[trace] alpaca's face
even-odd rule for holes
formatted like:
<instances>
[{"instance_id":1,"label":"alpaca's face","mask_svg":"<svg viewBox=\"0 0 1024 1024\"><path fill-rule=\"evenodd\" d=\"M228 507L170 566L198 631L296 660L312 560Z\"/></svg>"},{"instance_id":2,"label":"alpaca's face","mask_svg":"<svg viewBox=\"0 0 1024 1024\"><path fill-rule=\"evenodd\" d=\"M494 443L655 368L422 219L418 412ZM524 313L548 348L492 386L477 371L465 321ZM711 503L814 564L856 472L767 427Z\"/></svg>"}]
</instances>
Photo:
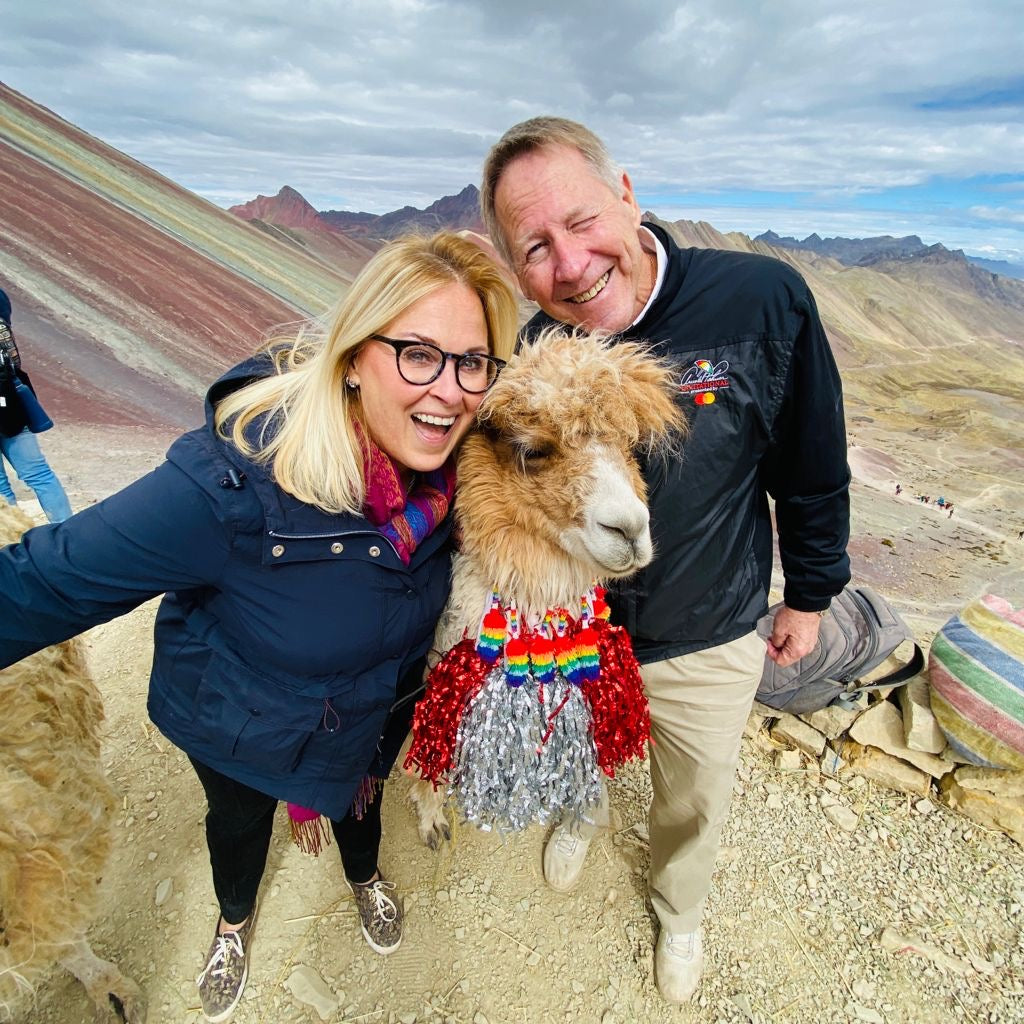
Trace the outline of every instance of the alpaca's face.
<instances>
[{"instance_id":1,"label":"alpaca's face","mask_svg":"<svg viewBox=\"0 0 1024 1024\"><path fill-rule=\"evenodd\" d=\"M465 532L477 532L477 524L467 522L471 501L489 488L502 498L486 505L486 523L481 523L498 553L505 552L519 563L517 570L523 576L547 572L555 552L577 564L582 575L603 578L627 575L649 564L652 554L645 486L633 453L607 436L593 436L578 444L576 438L566 438L553 423L537 421L519 433L470 437L460 461L460 480L473 480L462 487L459 500ZM524 548L532 555L527 560L517 554Z\"/></svg>"},{"instance_id":2,"label":"alpaca's face","mask_svg":"<svg viewBox=\"0 0 1024 1024\"><path fill-rule=\"evenodd\" d=\"M638 457L680 424L669 369L628 343L613 344L585 335L543 340L511 361L480 409L481 431L470 435L460 456L457 506L466 550L497 582L513 576L528 588L549 574L576 581L627 575L647 565L653 556L645 487Z\"/></svg>"}]
</instances>

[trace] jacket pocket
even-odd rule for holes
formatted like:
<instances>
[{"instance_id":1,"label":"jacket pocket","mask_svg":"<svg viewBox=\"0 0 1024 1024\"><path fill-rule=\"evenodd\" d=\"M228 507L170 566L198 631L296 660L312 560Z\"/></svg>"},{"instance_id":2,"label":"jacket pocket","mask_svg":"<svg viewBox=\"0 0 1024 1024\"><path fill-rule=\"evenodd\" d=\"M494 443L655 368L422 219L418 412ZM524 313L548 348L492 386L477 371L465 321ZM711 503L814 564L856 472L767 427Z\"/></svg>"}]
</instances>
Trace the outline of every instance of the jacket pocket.
<instances>
[{"instance_id":1,"label":"jacket pocket","mask_svg":"<svg viewBox=\"0 0 1024 1024\"><path fill-rule=\"evenodd\" d=\"M272 680L214 651L202 676L194 706L194 724L211 745L233 760L267 771L287 773L294 771L314 734L322 728L327 732L337 731L343 723L330 699L299 694L283 688Z\"/></svg>"}]
</instances>

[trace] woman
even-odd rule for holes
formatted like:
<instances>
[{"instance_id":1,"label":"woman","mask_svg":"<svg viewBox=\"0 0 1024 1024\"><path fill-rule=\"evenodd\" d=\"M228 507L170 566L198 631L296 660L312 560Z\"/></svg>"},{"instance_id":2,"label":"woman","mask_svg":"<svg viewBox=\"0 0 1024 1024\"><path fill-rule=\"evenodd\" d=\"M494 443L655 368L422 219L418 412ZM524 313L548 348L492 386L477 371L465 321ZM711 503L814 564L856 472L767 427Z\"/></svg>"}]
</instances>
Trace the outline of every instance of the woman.
<instances>
[{"instance_id":1,"label":"woman","mask_svg":"<svg viewBox=\"0 0 1024 1024\"><path fill-rule=\"evenodd\" d=\"M246 950L279 799L329 818L368 943L379 953L391 953L401 940L401 905L379 870L380 788L408 728L411 701L448 587L454 452L515 341L516 301L500 270L475 245L448 232L428 239L406 238L382 248L353 283L324 338L302 336L235 367L211 388L207 398L207 426L181 436L155 472L59 526L39 528L0 553L0 667L130 609L157 593L166 592L157 617L148 709L154 724L188 755L208 797L207 840L221 917L198 985L207 1020L226 1021L241 996L247 973Z\"/></svg>"},{"instance_id":2,"label":"woman","mask_svg":"<svg viewBox=\"0 0 1024 1024\"><path fill-rule=\"evenodd\" d=\"M0 287L0 497L12 506L18 503L4 467L4 460L10 463L19 478L34 491L47 520L52 523L66 520L72 513L64 488L44 456L36 436L29 428L29 421L16 388L16 379L31 388L27 373L22 369L21 358L11 325L12 305L7 293Z\"/></svg>"}]
</instances>

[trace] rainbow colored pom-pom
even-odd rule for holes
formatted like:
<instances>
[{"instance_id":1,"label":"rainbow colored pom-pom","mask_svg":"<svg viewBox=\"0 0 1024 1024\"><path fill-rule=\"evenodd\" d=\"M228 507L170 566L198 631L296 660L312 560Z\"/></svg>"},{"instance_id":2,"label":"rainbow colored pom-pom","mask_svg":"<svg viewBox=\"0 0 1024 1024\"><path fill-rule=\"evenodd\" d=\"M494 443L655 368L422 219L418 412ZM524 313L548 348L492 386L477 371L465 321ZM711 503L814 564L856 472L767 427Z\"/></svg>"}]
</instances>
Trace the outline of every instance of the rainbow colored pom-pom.
<instances>
[{"instance_id":1,"label":"rainbow colored pom-pom","mask_svg":"<svg viewBox=\"0 0 1024 1024\"><path fill-rule=\"evenodd\" d=\"M500 655L505 641L507 622L501 610L498 597L496 593L492 599L492 607L484 616L476 645L476 650L480 657L490 664L495 663Z\"/></svg>"},{"instance_id":2,"label":"rainbow colored pom-pom","mask_svg":"<svg viewBox=\"0 0 1024 1024\"><path fill-rule=\"evenodd\" d=\"M526 643L520 637L512 637L505 644L504 652L506 661L506 679L509 686L520 686L528 679L530 668L530 659Z\"/></svg>"},{"instance_id":3,"label":"rainbow colored pom-pom","mask_svg":"<svg viewBox=\"0 0 1024 1024\"><path fill-rule=\"evenodd\" d=\"M555 664L553 643L547 636L541 633L535 633L530 635L528 643L529 655L534 679L537 683L546 684L553 680L556 668Z\"/></svg>"}]
</instances>

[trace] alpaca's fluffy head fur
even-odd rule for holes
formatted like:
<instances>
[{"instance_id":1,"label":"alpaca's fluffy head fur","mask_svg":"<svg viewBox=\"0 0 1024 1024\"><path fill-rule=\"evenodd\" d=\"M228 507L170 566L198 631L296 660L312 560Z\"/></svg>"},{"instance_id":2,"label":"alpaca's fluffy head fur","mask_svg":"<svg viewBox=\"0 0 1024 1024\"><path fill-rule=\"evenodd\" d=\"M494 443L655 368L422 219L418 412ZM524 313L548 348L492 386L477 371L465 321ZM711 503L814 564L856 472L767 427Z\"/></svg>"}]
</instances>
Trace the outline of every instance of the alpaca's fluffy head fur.
<instances>
[{"instance_id":1,"label":"alpaca's fluffy head fur","mask_svg":"<svg viewBox=\"0 0 1024 1024\"><path fill-rule=\"evenodd\" d=\"M98 902L97 885L109 852L114 797L101 768L99 730L103 715L101 699L87 672L80 641L72 640L40 652L0 672L0 859L0 1020L15 995L30 986L43 970L68 952L94 918ZM24 515L0 502L0 547L16 540L31 523Z\"/></svg>"},{"instance_id":2,"label":"alpaca's fluffy head fur","mask_svg":"<svg viewBox=\"0 0 1024 1024\"><path fill-rule=\"evenodd\" d=\"M660 448L682 441L686 423L674 400L673 368L641 345L579 331L567 334L554 328L545 332L511 361L485 399L478 414L479 430L468 437L459 456L458 518L464 550L456 571L469 572L530 608L552 607L576 600L593 580L626 575L646 565L652 556L645 488L637 457L656 457Z\"/></svg>"}]
</instances>

